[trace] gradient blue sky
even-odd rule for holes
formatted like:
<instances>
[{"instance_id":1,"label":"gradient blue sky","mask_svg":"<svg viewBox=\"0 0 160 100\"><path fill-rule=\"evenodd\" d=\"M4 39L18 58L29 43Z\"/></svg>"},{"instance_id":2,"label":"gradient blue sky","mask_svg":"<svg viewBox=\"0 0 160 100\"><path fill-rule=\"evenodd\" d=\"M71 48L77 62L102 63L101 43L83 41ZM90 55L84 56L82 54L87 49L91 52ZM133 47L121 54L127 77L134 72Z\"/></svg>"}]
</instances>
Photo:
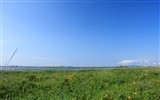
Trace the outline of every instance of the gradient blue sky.
<instances>
[{"instance_id":1,"label":"gradient blue sky","mask_svg":"<svg viewBox=\"0 0 160 100\"><path fill-rule=\"evenodd\" d=\"M58 2L54 0L46 1L40 0L12 0L12 3L8 0L3 0L2 5L2 30L2 40L2 47L3 66L10 57L16 48L19 47L18 51L12 60L10 64L13 65L53 65L76 66L104 66L127 65L158 65L159 61L159 27L159 6L160 2L157 0L109 0L110 1L104 0L88 0L90 1L82 0L76 0L72 1L64 0L58 0Z\"/></svg>"}]
</instances>

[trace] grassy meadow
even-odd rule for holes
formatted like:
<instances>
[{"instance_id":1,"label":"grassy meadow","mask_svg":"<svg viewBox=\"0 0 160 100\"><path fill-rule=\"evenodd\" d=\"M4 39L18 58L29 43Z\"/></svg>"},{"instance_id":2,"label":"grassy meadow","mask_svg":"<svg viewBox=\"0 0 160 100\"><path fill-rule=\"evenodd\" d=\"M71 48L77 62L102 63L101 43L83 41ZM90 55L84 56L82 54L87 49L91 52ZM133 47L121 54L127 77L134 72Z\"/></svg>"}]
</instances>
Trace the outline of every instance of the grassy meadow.
<instances>
[{"instance_id":1,"label":"grassy meadow","mask_svg":"<svg viewBox=\"0 0 160 100\"><path fill-rule=\"evenodd\" d=\"M85 70L75 71L5 71L3 75L1 70L0 74L1 76L0 85L0 100L160 100L160 68L136 68L132 69L130 68L126 69L120 68L122 69L102 70L89 70L83 71Z\"/></svg>"}]
</instances>

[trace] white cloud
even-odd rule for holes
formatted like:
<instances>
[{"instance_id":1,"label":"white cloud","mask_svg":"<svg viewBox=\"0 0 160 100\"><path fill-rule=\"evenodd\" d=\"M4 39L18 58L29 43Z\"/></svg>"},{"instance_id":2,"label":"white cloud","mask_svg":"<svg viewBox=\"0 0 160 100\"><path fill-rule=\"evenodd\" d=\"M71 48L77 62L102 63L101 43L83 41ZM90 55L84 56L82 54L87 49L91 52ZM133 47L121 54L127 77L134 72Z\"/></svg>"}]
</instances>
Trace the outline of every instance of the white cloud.
<instances>
[{"instance_id":1,"label":"white cloud","mask_svg":"<svg viewBox=\"0 0 160 100\"><path fill-rule=\"evenodd\" d=\"M118 63L120 65L151 65L149 66L155 65L153 66L159 65L159 58L157 57L141 57L143 58L132 59L128 60L124 60Z\"/></svg>"},{"instance_id":2,"label":"white cloud","mask_svg":"<svg viewBox=\"0 0 160 100\"><path fill-rule=\"evenodd\" d=\"M138 61L134 60L124 60L118 63L124 65L132 64Z\"/></svg>"}]
</instances>

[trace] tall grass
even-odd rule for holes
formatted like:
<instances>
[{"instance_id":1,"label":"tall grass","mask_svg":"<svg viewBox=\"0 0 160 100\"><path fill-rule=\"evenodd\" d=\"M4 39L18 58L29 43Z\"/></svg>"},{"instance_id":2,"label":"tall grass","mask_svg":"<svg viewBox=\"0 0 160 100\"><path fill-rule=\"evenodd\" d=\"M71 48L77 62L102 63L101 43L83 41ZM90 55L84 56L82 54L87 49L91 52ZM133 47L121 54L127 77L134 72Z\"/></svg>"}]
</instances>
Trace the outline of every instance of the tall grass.
<instances>
[{"instance_id":1,"label":"tall grass","mask_svg":"<svg viewBox=\"0 0 160 100\"><path fill-rule=\"evenodd\" d=\"M2 74L2 78L3 78L4 70L5 72L5 67L8 66L11 61L16 53L18 49L18 47L13 53L8 62L6 60L6 62L2 69L2 73L0 74Z\"/></svg>"},{"instance_id":2,"label":"tall grass","mask_svg":"<svg viewBox=\"0 0 160 100\"><path fill-rule=\"evenodd\" d=\"M6 71L6 73L4 77L4 83L6 83L2 85L0 81L0 99L23 100L78 100L129 100L127 99L136 100L160 100L160 69L158 68L138 68L136 69L128 69L102 70L98 70L76 71L13 71ZM8 79L6 76L11 75L13 80Z\"/></svg>"}]
</instances>

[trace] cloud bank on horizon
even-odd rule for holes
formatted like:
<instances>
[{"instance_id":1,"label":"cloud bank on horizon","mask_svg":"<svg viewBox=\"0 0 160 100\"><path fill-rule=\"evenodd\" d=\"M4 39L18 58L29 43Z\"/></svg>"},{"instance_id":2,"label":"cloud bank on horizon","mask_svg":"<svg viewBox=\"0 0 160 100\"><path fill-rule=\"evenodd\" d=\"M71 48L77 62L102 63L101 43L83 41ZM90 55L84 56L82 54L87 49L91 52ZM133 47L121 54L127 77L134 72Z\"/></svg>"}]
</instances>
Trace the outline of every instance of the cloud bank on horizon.
<instances>
[{"instance_id":1,"label":"cloud bank on horizon","mask_svg":"<svg viewBox=\"0 0 160 100\"><path fill-rule=\"evenodd\" d=\"M142 57L144 58L130 59L124 60L118 63L120 65L140 65L145 66L143 65L150 66L156 66L160 65L160 61L159 60L160 58L158 57Z\"/></svg>"}]
</instances>

